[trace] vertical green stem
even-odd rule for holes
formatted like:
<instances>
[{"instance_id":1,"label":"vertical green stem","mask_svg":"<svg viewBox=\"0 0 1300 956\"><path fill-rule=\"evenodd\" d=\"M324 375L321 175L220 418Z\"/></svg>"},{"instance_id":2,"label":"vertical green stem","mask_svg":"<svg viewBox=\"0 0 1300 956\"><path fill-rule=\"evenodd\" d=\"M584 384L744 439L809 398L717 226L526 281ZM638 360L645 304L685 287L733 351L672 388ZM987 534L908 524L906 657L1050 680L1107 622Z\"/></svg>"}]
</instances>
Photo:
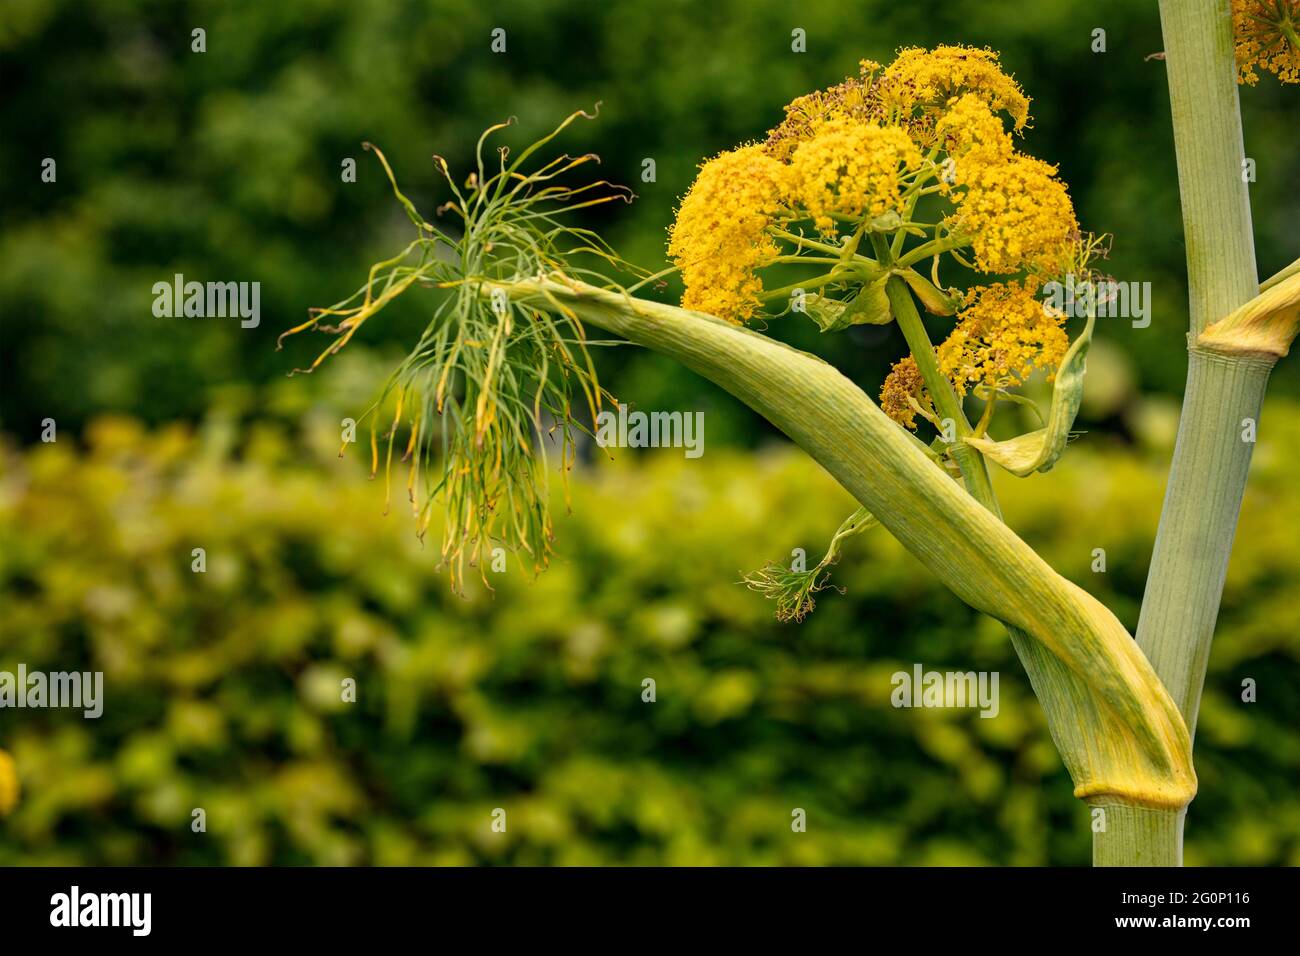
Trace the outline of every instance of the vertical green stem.
<instances>
[{"instance_id":1,"label":"vertical green stem","mask_svg":"<svg viewBox=\"0 0 1300 956\"><path fill-rule=\"evenodd\" d=\"M1243 172L1245 155L1236 76L1229 0L1161 0L1160 6L1177 162L1188 272L1191 333L1198 333L1209 323L1218 320L1257 294L1258 286L1248 189Z\"/></svg>"},{"instance_id":2,"label":"vertical green stem","mask_svg":"<svg viewBox=\"0 0 1300 956\"><path fill-rule=\"evenodd\" d=\"M1242 439L1245 419L1257 422L1269 370L1268 363L1208 354L1192 350L1179 430L1136 637L1193 731L1253 444ZM1186 249L1192 337L1254 296L1258 289L1247 185L1243 175L1244 152L1228 0L1160 0ZM1094 836L1095 865L1180 865L1183 814L1108 807L1106 832Z\"/></svg>"},{"instance_id":3,"label":"vertical green stem","mask_svg":"<svg viewBox=\"0 0 1300 956\"><path fill-rule=\"evenodd\" d=\"M1262 362L1229 358L1193 350L1190 355L1188 380L1179 432L1136 637L1194 734L1208 658L1253 447L1253 441L1271 365Z\"/></svg>"},{"instance_id":4,"label":"vertical green stem","mask_svg":"<svg viewBox=\"0 0 1300 956\"><path fill-rule=\"evenodd\" d=\"M1106 806L1105 811L1105 831L1094 835L1093 866L1182 866L1182 830L1185 810L1168 811L1126 806Z\"/></svg>"}]
</instances>

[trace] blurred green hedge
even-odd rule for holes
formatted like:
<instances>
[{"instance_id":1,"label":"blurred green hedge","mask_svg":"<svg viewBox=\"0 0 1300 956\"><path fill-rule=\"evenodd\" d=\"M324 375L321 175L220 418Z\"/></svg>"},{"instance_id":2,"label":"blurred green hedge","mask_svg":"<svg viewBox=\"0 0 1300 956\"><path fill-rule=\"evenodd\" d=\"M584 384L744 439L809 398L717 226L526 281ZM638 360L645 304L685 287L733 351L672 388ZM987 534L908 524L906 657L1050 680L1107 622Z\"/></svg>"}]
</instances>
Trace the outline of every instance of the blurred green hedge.
<instances>
[{"instance_id":1,"label":"blurred green hedge","mask_svg":"<svg viewBox=\"0 0 1300 956\"><path fill-rule=\"evenodd\" d=\"M0 823L0 864L600 864L1086 864L1091 849L1086 808L1074 800L1034 698L999 626L966 610L880 529L852 543L818 609L803 625L776 626L764 601L736 584L742 572L801 545L814 557L852 503L814 464L784 448L687 460L667 450L586 466L574 477L572 515L558 521L559 560L534 583L511 570L462 598L449 593L432 541L422 549L405 514L382 515L382 491L363 477L358 455L340 462L324 419L296 433L255 425L236 443L233 422L215 414L194 434L179 426L148 432L129 419L101 419L76 440L3 453L0 501L0 669L104 670L106 707L96 723L68 711L0 710L0 746L14 754L24 793L17 809ZM1299 646L1294 601L1300 577L1300 491L1293 477L1300 408L1276 402L1266 412L1207 684L1196 749L1202 791L1189 814L1187 861L1198 864L1300 864ZM1162 487L1168 422L1152 414L1154 444L1141 453L1082 440L1053 474L1002 487L1009 519L1063 573L1097 593L1133 626ZM889 674L916 661L928 668L1001 671L1001 714L891 709ZM342 678L357 679L357 703L340 702ZM1258 703L1240 702L1240 682L1258 681ZM1107 549L1107 573L1089 571L1095 547ZM192 548L206 549L207 573L190 571ZM193 807L206 809L207 833L190 831ZM807 833L791 832L792 809L807 810ZM506 833L490 829L496 807L507 810ZM642 702L644 678L657 681L657 701Z\"/></svg>"}]
</instances>

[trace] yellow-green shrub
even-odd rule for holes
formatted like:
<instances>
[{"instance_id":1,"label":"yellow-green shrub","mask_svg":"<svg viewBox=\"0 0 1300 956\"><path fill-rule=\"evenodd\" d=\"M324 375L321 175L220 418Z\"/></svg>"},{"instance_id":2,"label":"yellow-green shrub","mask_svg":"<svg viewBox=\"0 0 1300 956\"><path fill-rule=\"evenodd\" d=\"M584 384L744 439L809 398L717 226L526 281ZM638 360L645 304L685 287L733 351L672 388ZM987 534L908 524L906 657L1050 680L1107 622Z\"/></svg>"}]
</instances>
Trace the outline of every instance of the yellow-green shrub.
<instances>
[{"instance_id":1,"label":"yellow-green shrub","mask_svg":"<svg viewBox=\"0 0 1300 956\"><path fill-rule=\"evenodd\" d=\"M813 555L853 503L816 465L780 449L749 457L716 450L694 462L666 450L585 468L575 481L573 514L561 520L558 560L536 582L490 573L497 592L454 597L403 513L382 517L382 493L328 444L256 426L238 445L219 418L194 436L177 427L147 434L129 420L103 419L88 432L84 450L69 440L4 455L0 496L0 669L104 670L106 704L98 722L61 710L0 711L0 746L15 756L22 801L0 825L0 863L690 863L1086 863L1089 821L1047 736L1040 709L999 626L967 609L880 530L853 541L831 579L848 593L823 592L816 613L798 627L774 624L767 603L737 584L742 572L803 546ZM1300 801L1294 791L1299 643L1291 600L1300 578L1292 531L1300 520L1300 492L1286 464L1300 437L1295 407L1276 402L1264 421L1210 668L1196 751L1201 791L1191 809L1189 863L1300 863ZM1008 519L1052 564L1134 623L1162 489L1163 450L1146 456L1085 441L1049 476L1020 481L1005 499ZM918 661L928 668L1001 671L1001 714L892 709L890 673ZM357 679L357 703L339 701L341 678ZM1258 681L1258 703L1240 702L1240 683ZM791 833L792 809L807 810L807 833ZM207 833L191 832L191 809L207 811ZM1096 547L1107 550L1106 574L1090 571ZM206 549L206 573L190 571L195 547ZM507 832L493 833L491 812L507 810ZM656 703L642 702L643 679L656 680Z\"/></svg>"}]
</instances>

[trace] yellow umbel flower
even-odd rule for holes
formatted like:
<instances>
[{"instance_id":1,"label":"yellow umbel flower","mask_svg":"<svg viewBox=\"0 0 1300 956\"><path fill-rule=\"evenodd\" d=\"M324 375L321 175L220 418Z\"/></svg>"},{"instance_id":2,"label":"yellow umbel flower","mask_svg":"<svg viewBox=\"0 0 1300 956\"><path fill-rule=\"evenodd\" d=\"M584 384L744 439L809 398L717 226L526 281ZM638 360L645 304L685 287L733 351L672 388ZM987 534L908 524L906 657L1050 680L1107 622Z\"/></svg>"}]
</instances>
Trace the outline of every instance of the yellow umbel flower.
<instances>
[{"instance_id":1,"label":"yellow umbel flower","mask_svg":"<svg viewBox=\"0 0 1300 956\"><path fill-rule=\"evenodd\" d=\"M1080 231L1066 186L1056 178L1057 168L1034 158L1020 155L1006 156L992 149L972 149L955 163L955 180L965 191L954 194L956 211L949 221L952 230L968 239L974 253L976 267L984 273L1011 274L1026 268L1050 269Z\"/></svg>"},{"instance_id":2,"label":"yellow umbel flower","mask_svg":"<svg viewBox=\"0 0 1300 956\"><path fill-rule=\"evenodd\" d=\"M12 757L6 751L0 750L0 817L6 816L13 810L17 803L19 795L19 782L16 767Z\"/></svg>"},{"instance_id":3,"label":"yellow umbel flower","mask_svg":"<svg viewBox=\"0 0 1300 956\"><path fill-rule=\"evenodd\" d=\"M969 306L960 313L958 323L949 337L936 349L940 367L961 396L973 385L1007 388L1021 383L1036 369L1046 371L1050 382L1070 345L1064 327L1065 315L1036 298L1040 280L1030 277L1026 279L993 284L975 289Z\"/></svg>"},{"instance_id":4,"label":"yellow umbel flower","mask_svg":"<svg viewBox=\"0 0 1300 956\"><path fill-rule=\"evenodd\" d=\"M834 119L820 124L812 137L795 149L787 171L788 192L792 201L808 213L822 234L835 233L835 215L855 218L878 216L891 209L902 212L903 206L900 184L900 173L916 169L922 162L921 153L906 132L896 127L884 127L853 119Z\"/></svg>"},{"instance_id":5,"label":"yellow umbel flower","mask_svg":"<svg viewBox=\"0 0 1300 956\"><path fill-rule=\"evenodd\" d=\"M880 394L880 407L889 418L909 429L915 430L916 404L923 404L925 393L924 381L914 358L910 355L895 363L883 384Z\"/></svg>"},{"instance_id":6,"label":"yellow umbel flower","mask_svg":"<svg viewBox=\"0 0 1300 956\"><path fill-rule=\"evenodd\" d=\"M831 286L871 258L861 250L773 227L808 218L824 238L871 228L893 234L894 256L908 251L899 230L927 238L939 255L949 252L962 264L969 264L961 251L968 247L977 269L990 274L1055 274L1063 252L1079 232L1072 203L1054 167L1016 152L1011 134L1027 125L1029 101L1015 81L1003 71L993 50L944 45L931 51L908 47L888 68L863 60L859 77L794 100L764 143L724 153L703 165L697 181L683 201L670 234L669 252L687 285L682 304L741 324L754 316L764 300L760 268L802 256L804 262L836 266L813 280ZM945 221L928 223L918 200L936 192L948 197L954 207Z\"/></svg>"},{"instance_id":7,"label":"yellow umbel flower","mask_svg":"<svg viewBox=\"0 0 1300 956\"><path fill-rule=\"evenodd\" d=\"M1029 100L1016 82L1001 70L998 54L991 50L955 45L942 45L931 50L904 47L883 74L881 96L891 105L908 112L916 108L940 109L953 97L966 92L979 96L992 110L1005 110L1013 119L1016 131L1023 129L1029 121Z\"/></svg>"},{"instance_id":8,"label":"yellow umbel flower","mask_svg":"<svg viewBox=\"0 0 1300 956\"><path fill-rule=\"evenodd\" d=\"M1254 86L1259 80L1256 68L1275 74L1283 83L1300 83L1300 0L1232 0L1231 4L1239 82Z\"/></svg>"},{"instance_id":9,"label":"yellow umbel flower","mask_svg":"<svg viewBox=\"0 0 1300 956\"><path fill-rule=\"evenodd\" d=\"M780 205L783 165L765 154L761 145L749 145L721 154L702 165L696 180L682 202L670 231L669 254L681 272L686 289L681 305L741 324L751 318L758 307L763 285L755 271L778 254L778 248L766 231Z\"/></svg>"}]
</instances>

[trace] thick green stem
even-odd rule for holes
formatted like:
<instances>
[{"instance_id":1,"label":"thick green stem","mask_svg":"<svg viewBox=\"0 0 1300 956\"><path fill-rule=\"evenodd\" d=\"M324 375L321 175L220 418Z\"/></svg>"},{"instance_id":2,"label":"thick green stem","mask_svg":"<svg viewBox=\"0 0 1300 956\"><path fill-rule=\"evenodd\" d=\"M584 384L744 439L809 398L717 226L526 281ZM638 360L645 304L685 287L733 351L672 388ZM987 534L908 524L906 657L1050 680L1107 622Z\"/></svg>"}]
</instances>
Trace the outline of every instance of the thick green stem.
<instances>
[{"instance_id":1,"label":"thick green stem","mask_svg":"<svg viewBox=\"0 0 1300 956\"><path fill-rule=\"evenodd\" d=\"M1190 732L1194 726L1253 443L1242 436L1258 419L1270 363L1250 358L1213 355L1193 349L1180 425L1136 638L1184 716ZM1258 290L1247 184L1243 175L1244 153L1228 0L1160 0L1177 160L1189 282L1190 328L1193 337L1255 296ZM1094 836L1095 865L1180 865L1183 812L1107 807L1107 830Z\"/></svg>"},{"instance_id":2,"label":"thick green stem","mask_svg":"<svg viewBox=\"0 0 1300 956\"><path fill-rule=\"evenodd\" d=\"M1205 673L1264 393L1271 365L1264 362L1193 351L1179 432L1138 627L1137 638L1194 734Z\"/></svg>"},{"instance_id":3,"label":"thick green stem","mask_svg":"<svg viewBox=\"0 0 1300 956\"><path fill-rule=\"evenodd\" d=\"M1093 866L1182 866L1182 832L1185 810L1172 811L1120 806L1104 806L1100 823L1104 830L1094 831Z\"/></svg>"},{"instance_id":4,"label":"thick green stem","mask_svg":"<svg viewBox=\"0 0 1300 956\"><path fill-rule=\"evenodd\" d=\"M1163 0L1160 4L1183 219L1188 274L1191 333L1195 334L1257 295L1258 286L1248 189L1244 172L1245 156L1228 0Z\"/></svg>"}]
</instances>

